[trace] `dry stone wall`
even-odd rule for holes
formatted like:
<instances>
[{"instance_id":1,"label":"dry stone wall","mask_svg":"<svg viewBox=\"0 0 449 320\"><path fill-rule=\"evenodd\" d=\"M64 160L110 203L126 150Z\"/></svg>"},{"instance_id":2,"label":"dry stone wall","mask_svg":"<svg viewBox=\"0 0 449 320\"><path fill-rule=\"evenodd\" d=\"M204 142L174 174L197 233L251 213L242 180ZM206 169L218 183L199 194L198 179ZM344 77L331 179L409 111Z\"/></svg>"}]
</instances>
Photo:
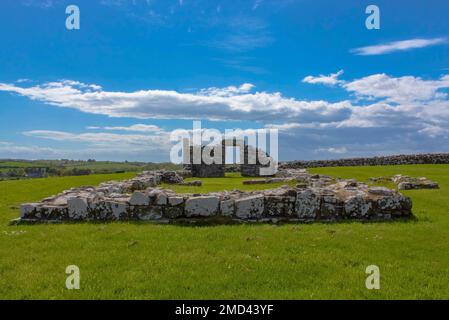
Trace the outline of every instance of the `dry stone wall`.
<instances>
[{"instance_id":1,"label":"dry stone wall","mask_svg":"<svg viewBox=\"0 0 449 320\"><path fill-rule=\"evenodd\" d=\"M30 203L21 205L19 221L27 222L135 220L169 223L212 220L219 222L267 222L290 221L294 222L354 220L383 220L411 217L412 201L396 191L381 187L371 187L353 180L336 180L328 176L311 175L304 170L282 170L282 175L298 182L297 187L285 186L269 190L246 192L236 190L229 192L225 191L205 194L178 194L171 190L158 187L161 182L172 183L183 183L182 177L175 172L159 171L146 172L131 180L104 182L97 187L87 186L67 190L57 195L44 199L38 203Z\"/></svg>"},{"instance_id":2,"label":"dry stone wall","mask_svg":"<svg viewBox=\"0 0 449 320\"><path fill-rule=\"evenodd\" d=\"M355 166L372 166L393 165L416 164L449 164L449 153L440 153L438 154L426 154L404 155L385 156L381 157L359 158L352 158L332 160L322 160L300 161L285 162L279 165L280 168L302 168L325 167Z\"/></svg>"}]
</instances>

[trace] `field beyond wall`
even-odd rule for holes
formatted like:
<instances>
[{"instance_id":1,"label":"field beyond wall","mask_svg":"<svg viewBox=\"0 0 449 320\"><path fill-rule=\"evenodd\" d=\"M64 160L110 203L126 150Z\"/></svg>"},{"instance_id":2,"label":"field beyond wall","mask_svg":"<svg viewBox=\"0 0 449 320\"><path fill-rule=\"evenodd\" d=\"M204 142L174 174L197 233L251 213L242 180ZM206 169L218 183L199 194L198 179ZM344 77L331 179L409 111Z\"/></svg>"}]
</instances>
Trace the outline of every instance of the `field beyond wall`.
<instances>
[{"instance_id":1,"label":"field beyond wall","mask_svg":"<svg viewBox=\"0 0 449 320\"><path fill-rule=\"evenodd\" d=\"M6 181L0 181L0 299L394 299L449 299L449 165L406 165L402 166L350 167L310 169L311 172L366 181L371 177L389 176L399 174L430 178L440 184L440 190L418 190L403 192L413 199L415 219L406 222L310 224L207 226L179 226L124 222L10 226L8 221L18 217L19 203L36 201L71 187L97 184L105 180L133 178L134 173L128 173ZM220 179L204 179L204 186L194 192L239 188L242 179L236 176ZM365 286L365 268L369 265L378 265L381 273L381 290L367 290ZM81 272L81 290L67 290L65 268L69 265L77 265Z\"/></svg>"}]
</instances>

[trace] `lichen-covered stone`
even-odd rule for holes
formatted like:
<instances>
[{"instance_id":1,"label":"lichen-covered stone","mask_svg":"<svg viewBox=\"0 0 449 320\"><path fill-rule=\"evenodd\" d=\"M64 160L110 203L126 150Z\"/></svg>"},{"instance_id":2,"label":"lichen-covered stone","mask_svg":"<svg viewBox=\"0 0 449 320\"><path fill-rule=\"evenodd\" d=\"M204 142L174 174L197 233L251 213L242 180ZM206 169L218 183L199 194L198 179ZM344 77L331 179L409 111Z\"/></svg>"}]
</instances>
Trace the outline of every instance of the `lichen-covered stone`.
<instances>
[{"instance_id":1,"label":"lichen-covered stone","mask_svg":"<svg viewBox=\"0 0 449 320\"><path fill-rule=\"evenodd\" d=\"M119 202L110 202L110 206L112 214L112 217L117 220L121 219L123 217L127 217L128 212L129 208L129 205L125 203Z\"/></svg>"},{"instance_id":2,"label":"lichen-covered stone","mask_svg":"<svg viewBox=\"0 0 449 320\"><path fill-rule=\"evenodd\" d=\"M20 207L20 217L23 218L34 218L39 204L33 203L29 203L25 204L22 204Z\"/></svg>"},{"instance_id":3,"label":"lichen-covered stone","mask_svg":"<svg viewBox=\"0 0 449 320\"><path fill-rule=\"evenodd\" d=\"M150 204L150 200L147 194L144 193L139 191L134 191L129 201L130 205L148 205Z\"/></svg>"},{"instance_id":4,"label":"lichen-covered stone","mask_svg":"<svg viewBox=\"0 0 449 320\"><path fill-rule=\"evenodd\" d=\"M294 206L295 198L292 199L291 197L279 195L269 195L265 196L265 200L264 207L266 215L271 216L291 216L294 212Z\"/></svg>"},{"instance_id":5,"label":"lichen-covered stone","mask_svg":"<svg viewBox=\"0 0 449 320\"><path fill-rule=\"evenodd\" d=\"M185 208L185 212L187 217L198 216L209 216L218 214L219 204L219 198L215 196L200 196L196 197L192 197L186 200Z\"/></svg>"},{"instance_id":6,"label":"lichen-covered stone","mask_svg":"<svg viewBox=\"0 0 449 320\"><path fill-rule=\"evenodd\" d=\"M295 211L298 217L302 219L312 219L316 218L319 213L321 208L321 200L320 198L314 189L307 189L303 190L298 190L296 200L295 207Z\"/></svg>"},{"instance_id":7,"label":"lichen-covered stone","mask_svg":"<svg viewBox=\"0 0 449 320\"><path fill-rule=\"evenodd\" d=\"M424 177L416 178L411 177L407 176L397 175L392 178L392 181L398 185L398 189L401 190L425 189L438 189L439 187L438 183Z\"/></svg>"},{"instance_id":8,"label":"lichen-covered stone","mask_svg":"<svg viewBox=\"0 0 449 320\"><path fill-rule=\"evenodd\" d=\"M87 216L88 212L88 204L86 199L82 198L71 198L67 200L68 208L68 212L69 218L76 220L85 218Z\"/></svg>"},{"instance_id":9,"label":"lichen-covered stone","mask_svg":"<svg viewBox=\"0 0 449 320\"><path fill-rule=\"evenodd\" d=\"M140 220L146 221L157 220L161 219L163 216L163 208L159 206L146 206L142 207L134 208L134 212L137 219Z\"/></svg>"},{"instance_id":10,"label":"lichen-covered stone","mask_svg":"<svg viewBox=\"0 0 449 320\"><path fill-rule=\"evenodd\" d=\"M221 215L226 216L231 216L234 214L235 208L235 200L233 199L227 199L229 200L224 200L220 202L220 209Z\"/></svg>"},{"instance_id":11,"label":"lichen-covered stone","mask_svg":"<svg viewBox=\"0 0 449 320\"><path fill-rule=\"evenodd\" d=\"M168 198L166 194L161 192L159 193L158 193L156 197L155 204L158 205L162 206L163 205L167 205L167 200Z\"/></svg>"},{"instance_id":12,"label":"lichen-covered stone","mask_svg":"<svg viewBox=\"0 0 449 320\"><path fill-rule=\"evenodd\" d=\"M344 208L344 202L332 191L326 190L321 192L321 199L320 218L325 220L330 219L338 219L343 216Z\"/></svg>"},{"instance_id":13,"label":"lichen-covered stone","mask_svg":"<svg viewBox=\"0 0 449 320\"><path fill-rule=\"evenodd\" d=\"M168 198L168 204L171 206L177 206L183 204L184 200L184 198L179 196L171 196L169 197Z\"/></svg>"},{"instance_id":14,"label":"lichen-covered stone","mask_svg":"<svg viewBox=\"0 0 449 320\"><path fill-rule=\"evenodd\" d=\"M170 219L173 219L181 217L184 215L184 206L180 205L176 206L168 206L164 208L164 216Z\"/></svg>"},{"instance_id":15,"label":"lichen-covered stone","mask_svg":"<svg viewBox=\"0 0 449 320\"><path fill-rule=\"evenodd\" d=\"M345 212L345 216L352 218L357 218L359 219L367 217L373 209L373 206L372 202L368 202L364 199L362 195L354 195L356 196L352 196L345 201L344 206Z\"/></svg>"},{"instance_id":16,"label":"lichen-covered stone","mask_svg":"<svg viewBox=\"0 0 449 320\"><path fill-rule=\"evenodd\" d=\"M255 195L248 197L235 200L235 214L238 218L245 219L259 218L262 217L264 210L264 195Z\"/></svg>"}]
</instances>

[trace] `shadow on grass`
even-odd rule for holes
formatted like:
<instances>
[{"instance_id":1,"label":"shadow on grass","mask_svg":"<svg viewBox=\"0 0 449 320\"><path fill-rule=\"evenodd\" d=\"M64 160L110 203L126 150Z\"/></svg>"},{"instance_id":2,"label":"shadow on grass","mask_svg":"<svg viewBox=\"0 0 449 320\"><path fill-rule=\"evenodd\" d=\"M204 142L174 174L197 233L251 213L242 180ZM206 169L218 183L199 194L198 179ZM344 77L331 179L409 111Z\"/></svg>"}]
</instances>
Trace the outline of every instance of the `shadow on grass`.
<instances>
[{"instance_id":1,"label":"shadow on grass","mask_svg":"<svg viewBox=\"0 0 449 320\"><path fill-rule=\"evenodd\" d=\"M128 224L145 226L146 225L166 225L184 227L216 227L228 225L232 226L241 225L269 225L273 226L292 225L310 225L314 224L323 225L337 225L360 224L413 224L423 222L432 222L428 217L420 218L413 215L408 218L379 219L367 220L350 219L342 220L325 220L303 221L296 221L277 219L270 221L246 220L233 219L229 217L218 216L214 217L184 218L148 221L136 220L118 220L114 221L108 220L92 220L84 221L62 220L25 220L15 219L9 222L9 226L26 225L58 224L71 225L96 225L119 224Z\"/></svg>"}]
</instances>

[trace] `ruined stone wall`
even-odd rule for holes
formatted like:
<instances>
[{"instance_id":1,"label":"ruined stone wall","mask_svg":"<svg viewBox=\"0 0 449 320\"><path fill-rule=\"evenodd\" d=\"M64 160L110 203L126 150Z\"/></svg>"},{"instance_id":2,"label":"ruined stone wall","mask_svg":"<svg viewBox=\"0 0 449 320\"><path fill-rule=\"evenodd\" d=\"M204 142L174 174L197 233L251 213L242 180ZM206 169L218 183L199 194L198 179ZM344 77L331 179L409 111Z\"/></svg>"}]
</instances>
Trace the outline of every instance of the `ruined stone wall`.
<instances>
[{"instance_id":1,"label":"ruined stone wall","mask_svg":"<svg viewBox=\"0 0 449 320\"><path fill-rule=\"evenodd\" d=\"M192 164L190 168L191 168L191 173L193 177L202 177L200 178L209 177L224 177L225 175L225 165L219 164L212 164L208 165L202 164Z\"/></svg>"},{"instance_id":2,"label":"ruined stone wall","mask_svg":"<svg viewBox=\"0 0 449 320\"><path fill-rule=\"evenodd\" d=\"M190 159L191 163L187 166L184 167L190 169L193 177L225 177L225 147L223 144L222 146L221 164L205 164L202 158L201 160L201 164L193 164L194 147L190 145ZM206 146L202 146L200 149L201 155L205 147ZM211 150L210 153L213 157L213 150Z\"/></svg>"},{"instance_id":3,"label":"ruined stone wall","mask_svg":"<svg viewBox=\"0 0 449 320\"><path fill-rule=\"evenodd\" d=\"M336 180L330 177L309 174L303 170L290 170L284 174L299 182L296 187L284 186L276 189L248 192L235 191L229 192L225 191L205 194L177 194L171 190L161 188L157 186L160 182L173 183L182 183L182 178L174 172L147 172L131 180L105 182L96 187L86 187L74 188L44 199L38 203L30 203L21 205L19 221L30 222L61 221L88 221L133 220L152 221L162 223L173 223L187 221L203 221L209 219L225 222L266 222L289 221L293 222L355 220L386 220L396 218L407 218L411 216L412 203L410 199L393 190L380 187L372 187L350 180Z\"/></svg>"},{"instance_id":4,"label":"ruined stone wall","mask_svg":"<svg viewBox=\"0 0 449 320\"><path fill-rule=\"evenodd\" d=\"M325 167L355 166L371 166L394 165L417 164L449 164L449 153L442 153L438 154L426 154L404 155L385 156L381 157L359 158L353 158L330 160L293 161L285 162L279 165L280 168L302 168Z\"/></svg>"},{"instance_id":5,"label":"ruined stone wall","mask_svg":"<svg viewBox=\"0 0 449 320\"><path fill-rule=\"evenodd\" d=\"M190 163L183 166L185 170L190 170L193 177L224 177L229 168L238 168L242 176L251 177L257 177L261 175L261 168L270 167L270 162L274 162L274 159L270 158L263 150L246 145L245 145L244 141L237 142L235 139L232 141L223 140L221 144L221 164L206 164L201 158L201 164L193 164L194 152L201 154L209 147L203 146L199 147L189 146L190 158ZM226 165L226 146L238 147L239 145L243 145L243 159L239 159L241 163L231 167ZM266 157L269 163L263 166L260 161L261 157ZM214 155L214 150L211 148L208 153L212 156Z\"/></svg>"}]
</instances>

